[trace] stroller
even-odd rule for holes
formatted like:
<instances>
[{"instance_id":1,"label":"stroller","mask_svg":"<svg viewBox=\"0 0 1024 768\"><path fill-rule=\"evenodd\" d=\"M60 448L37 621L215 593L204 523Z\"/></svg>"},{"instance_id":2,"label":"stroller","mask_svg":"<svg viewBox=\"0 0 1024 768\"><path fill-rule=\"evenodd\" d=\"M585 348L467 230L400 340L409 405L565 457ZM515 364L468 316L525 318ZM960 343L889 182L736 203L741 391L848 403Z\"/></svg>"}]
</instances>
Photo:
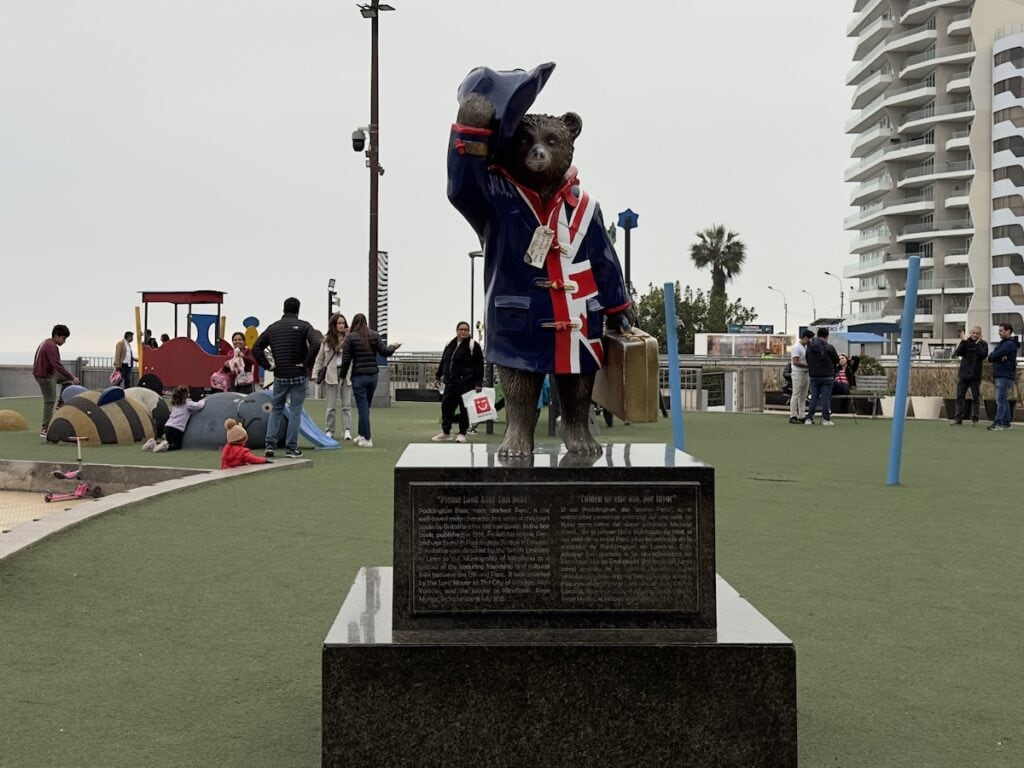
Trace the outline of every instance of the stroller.
<instances>
[{"instance_id":1,"label":"stroller","mask_svg":"<svg viewBox=\"0 0 1024 768\"><path fill-rule=\"evenodd\" d=\"M89 439L86 437L73 437L69 439L75 442L77 453L77 465L75 469L66 471L56 470L52 473L57 479L78 481L74 491L62 493L55 493L51 491L47 491L43 498L47 502L79 499L89 496L93 498L99 498L104 494L100 486L92 486L83 479L84 468L81 450L81 443Z\"/></svg>"}]
</instances>

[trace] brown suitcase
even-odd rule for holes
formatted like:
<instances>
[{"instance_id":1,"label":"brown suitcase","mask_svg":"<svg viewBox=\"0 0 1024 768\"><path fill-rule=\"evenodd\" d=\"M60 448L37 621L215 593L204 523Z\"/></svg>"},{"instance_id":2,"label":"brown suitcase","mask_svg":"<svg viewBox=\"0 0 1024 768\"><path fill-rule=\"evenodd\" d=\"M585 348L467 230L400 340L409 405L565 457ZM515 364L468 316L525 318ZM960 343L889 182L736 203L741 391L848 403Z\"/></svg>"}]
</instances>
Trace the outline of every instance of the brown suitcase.
<instances>
[{"instance_id":1,"label":"brown suitcase","mask_svg":"<svg viewBox=\"0 0 1024 768\"><path fill-rule=\"evenodd\" d=\"M593 400L624 421L632 423L654 422L658 420L659 373L658 342L654 337L634 326L630 331L621 332L604 330L604 366L596 376L593 393Z\"/></svg>"}]
</instances>

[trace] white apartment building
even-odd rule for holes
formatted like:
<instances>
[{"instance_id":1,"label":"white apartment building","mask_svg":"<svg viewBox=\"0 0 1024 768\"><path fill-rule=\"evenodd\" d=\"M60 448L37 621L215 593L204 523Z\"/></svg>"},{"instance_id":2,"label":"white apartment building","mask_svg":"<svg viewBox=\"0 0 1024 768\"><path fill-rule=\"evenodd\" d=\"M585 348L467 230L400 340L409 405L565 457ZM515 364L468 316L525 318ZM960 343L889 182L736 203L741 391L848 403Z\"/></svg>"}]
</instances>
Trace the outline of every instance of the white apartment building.
<instances>
[{"instance_id":1,"label":"white apartment building","mask_svg":"<svg viewBox=\"0 0 1024 768\"><path fill-rule=\"evenodd\" d=\"M852 263L843 270L844 278L856 280L848 325L866 329L877 323L899 323L904 307L908 256L919 254L921 267L913 335L922 348L955 342L961 329L980 324L987 339L994 339L999 322L1011 322L1017 332L1024 331L1024 0L856 0L846 34L855 40L854 63L847 77L854 112L846 127L853 140L845 180L853 185L850 202L857 210L844 223L856 235L851 244Z\"/></svg>"}]
</instances>

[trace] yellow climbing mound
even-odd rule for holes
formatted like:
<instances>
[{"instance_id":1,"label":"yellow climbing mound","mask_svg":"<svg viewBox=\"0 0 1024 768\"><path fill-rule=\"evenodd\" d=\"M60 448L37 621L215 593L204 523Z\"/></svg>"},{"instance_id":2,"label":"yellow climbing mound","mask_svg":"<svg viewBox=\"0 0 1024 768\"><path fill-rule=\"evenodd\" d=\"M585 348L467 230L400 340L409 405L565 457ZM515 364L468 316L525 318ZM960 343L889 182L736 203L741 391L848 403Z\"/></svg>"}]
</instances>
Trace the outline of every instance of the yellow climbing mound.
<instances>
[{"instance_id":1,"label":"yellow climbing mound","mask_svg":"<svg viewBox=\"0 0 1024 768\"><path fill-rule=\"evenodd\" d=\"M0 431L23 431L28 429L28 425L27 421L23 415L13 410L0 410Z\"/></svg>"}]
</instances>

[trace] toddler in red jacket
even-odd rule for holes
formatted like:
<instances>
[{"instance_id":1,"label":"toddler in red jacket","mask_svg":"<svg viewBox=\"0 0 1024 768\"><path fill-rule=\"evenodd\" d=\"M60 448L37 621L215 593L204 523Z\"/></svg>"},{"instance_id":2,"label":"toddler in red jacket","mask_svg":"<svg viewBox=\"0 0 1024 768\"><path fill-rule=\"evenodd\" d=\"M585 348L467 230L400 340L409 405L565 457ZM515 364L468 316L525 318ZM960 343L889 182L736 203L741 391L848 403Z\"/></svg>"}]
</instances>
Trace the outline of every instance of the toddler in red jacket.
<instances>
[{"instance_id":1,"label":"toddler in red jacket","mask_svg":"<svg viewBox=\"0 0 1024 768\"><path fill-rule=\"evenodd\" d=\"M249 464L268 464L273 462L265 458L255 456L245 445L248 438L247 432L242 425L233 419L229 418L225 422L227 442L222 451L221 469L240 467Z\"/></svg>"}]
</instances>

